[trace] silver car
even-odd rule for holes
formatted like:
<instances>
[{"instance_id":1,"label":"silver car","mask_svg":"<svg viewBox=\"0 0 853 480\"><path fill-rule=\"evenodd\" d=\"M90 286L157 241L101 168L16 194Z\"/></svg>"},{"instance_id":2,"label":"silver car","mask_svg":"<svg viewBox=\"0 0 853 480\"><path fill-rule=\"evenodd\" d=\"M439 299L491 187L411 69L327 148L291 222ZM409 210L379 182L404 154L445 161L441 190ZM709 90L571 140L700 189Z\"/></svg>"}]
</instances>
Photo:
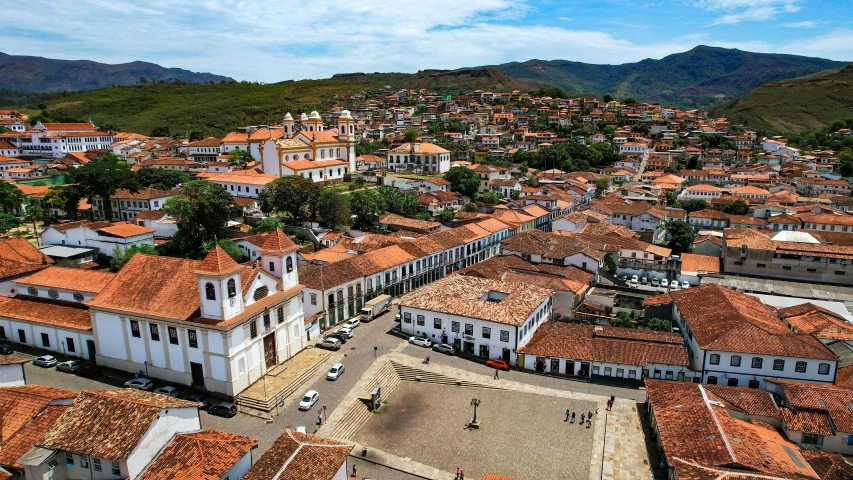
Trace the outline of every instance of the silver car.
<instances>
[{"instance_id":1,"label":"silver car","mask_svg":"<svg viewBox=\"0 0 853 480\"><path fill-rule=\"evenodd\" d=\"M341 363L335 363L330 369L326 377L327 380L335 381L344 373L345 369L344 365Z\"/></svg>"},{"instance_id":2,"label":"silver car","mask_svg":"<svg viewBox=\"0 0 853 480\"><path fill-rule=\"evenodd\" d=\"M33 365L40 366L45 368L49 368L55 366L57 362L56 358L50 355L45 355L37 357L32 361Z\"/></svg>"},{"instance_id":3,"label":"silver car","mask_svg":"<svg viewBox=\"0 0 853 480\"><path fill-rule=\"evenodd\" d=\"M124 387L127 388L149 391L152 389L154 384L152 380L142 377L131 379L124 383Z\"/></svg>"}]
</instances>

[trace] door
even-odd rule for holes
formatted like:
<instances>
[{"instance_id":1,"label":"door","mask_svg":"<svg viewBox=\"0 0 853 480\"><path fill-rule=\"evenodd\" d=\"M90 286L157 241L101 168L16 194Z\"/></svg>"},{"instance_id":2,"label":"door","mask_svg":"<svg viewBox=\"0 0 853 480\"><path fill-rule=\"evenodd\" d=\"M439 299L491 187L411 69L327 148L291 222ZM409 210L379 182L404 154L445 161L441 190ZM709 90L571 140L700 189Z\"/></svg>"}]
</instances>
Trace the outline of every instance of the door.
<instances>
[{"instance_id":1,"label":"door","mask_svg":"<svg viewBox=\"0 0 853 480\"><path fill-rule=\"evenodd\" d=\"M264 356L267 369L276 365L275 333L274 332L264 337Z\"/></svg>"},{"instance_id":2,"label":"door","mask_svg":"<svg viewBox=\"0 0 853 480\"><path fill-rule=\"evenodd\" d=\"M502 359L508 363L510 362L511 355L511 351L507 348L503 348L502 355Z\"/></svg>"},{"instance_id":3,"label":"door","mask_svg":"<svg viewBox=\"0 0 853 480\"><path fill-rule=\"evenodd\" d=\"M195 362L190 362L192 381L192 385L200 387L205 388L204 378L203 365Z\"/></svg>"},{"instance_id":4,"label":"door","mask_svg":"<svg viewBox=\"0 0 853 480\"><path fill-rule=\"evenodd\" d=\"M572 360L567 360L566 363L566 369L565 373L568 375L574 375L575 371L575 362Z\"/></svg>"},{"instance_id":5,"label":"door","mask_svg":"<svg viewBox=\"0 0 853 480\"><path fill-rule=\"evenodd\" d=\"M86 343L88 354L88 358L91 362L95 362L96 358L94 357L96 356L95 343L93 340L87 340Z\"/></svg>"}]
</instances>

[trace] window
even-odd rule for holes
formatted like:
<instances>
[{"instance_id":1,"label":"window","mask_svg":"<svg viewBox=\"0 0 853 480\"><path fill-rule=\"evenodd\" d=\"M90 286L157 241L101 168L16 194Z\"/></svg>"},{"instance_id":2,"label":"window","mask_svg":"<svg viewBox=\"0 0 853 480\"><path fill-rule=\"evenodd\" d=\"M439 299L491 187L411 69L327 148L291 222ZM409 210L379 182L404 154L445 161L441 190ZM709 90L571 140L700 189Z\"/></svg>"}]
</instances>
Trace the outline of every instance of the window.
<instances>
[{"instance_id":1,"label":"window","mask_svg":"<svg viewBox=\"0 0 853 480\"><path fill-rule=\"evenodd\" d=\"M214 285L210 282L205 283L205 295L207 300L215 300L216 298L215 289Z\"/></svg>"},{"instance_id":2,"label":"window","mask_svg":"<svg viewBox=\"0 0 853 480\"><path fill-rule=\"evenodd\" d=\"M451 328L452 332L457 333L459 333L460 329L460 322L454 321L452 321L451 324Z\"/></svg>"},{"instance_id":3,"label":"window","mask_svg":"<svg viewBox=\"0 0 853 480\"><path fill-rule=\"evenodd\" d=\"M624 368L617 368L616 371L616 377L621 378L625 377L624 376Z\"/></svg>"},{"instance_id":4,"label":"window","mask_svg":"<svg viewBox=\"0 0 853 480\"><path fill-rule=\"evenodd\" d=\"M236 295L236 284L234 279L229 279L227 283L227 287L228 297L233 299Z\"/></svg>"},{"instance_id":5,"label":"window","mask_svg":"<svg viewBox=\"0 0 853 480\"><path fill-rule=\"evenodd\" d=\"M717 377L715 376L709 376L707 382L709 384L717 384Z\"/></svg>"},{"instance_id":6,"label":"window","mask_svg":"<svg viewBox=\"0 0 853 480\"><path fill-rule=\"evenodd\" d=\"M425 324L425 319L424 315L417 315L417 325L420 326L424 326Z\"/></svg>"},{"instance_id":7,"label":"window","mask_svg":"<svg viewBox=\"0 0 853 480\"><path fill-rule=\"evenodd\" d=\"M610 367L605 367L604 370L604 375L608 376L612 376L612 368Z\"/></svg>"},{"instance_id":8,"label":"window","mask_svg":"<svg viewBox=\"0 0 853 480\"><path fill-rule=\"evenodd\" d=\"M759 357L754 357L752 360L752 368L758 368L758 369L762 368L763 364L763 359Z\"/></svg>"},{"instance_id":9,"label":"window","mask_svg":"<svg viewBox=\"0 0 853 480\"><path fill-rule=\"evenodd\" d=\"M111 465L112 474L117 476L121 475L121 473L120 466L118 462L113 461L112 460Z\"/></svg>"},{"instance_id":10,"label":"window","mask_svg":"<svg viewBox=\"0 0 853 480\"><path fill-rule=\"evenodd\" d=\"M189 330L187 331L188 335L188 343L191 348L198 348L198 339L196 330L192 329L194 330Z\"/></svg>"},{"instance_id":11,"label":"window","mask_svg":"<svg viewBox=\"0 0 853 480\"><path fill-rule=\"evenodd\" d=\"M805 373L806 371L807 365L805 361L797 361L795 365L795 372L800 373Z\"/></svg>"},{"instance_id":12,"label":"window","mask_svg":"<svg viewBox=\"0 0 853 480\"><path fill-rule=\"evenodd\" d=\"M281 306L277 308L277 321L279 324L284 322L284 315L283 306L282 308Z\"/></svg>"},{"instance_id":13,"label":"window","mask_svg":"<svg viewBox=\"0 0 853 480\"><path fill-rule=\"evenodd\" d=\"M268 287L265 285L259 287L254 290L253 294L253 298L256 302L257 301L264 298L264 297L268 296L269 292Z\"/></svg>"},{"instance_id":14,"label":"window","mask_svg":"<svg viewBox=\"0 0 853 480\"><path fill-rule=\"evenodd\" d=\"M470 336L474 335L473 334L473 325L471 324L467 324L466 322L464 329L464 334Z\"/></svg>"},{"instance_id":15,"label":"window","mask_svg":"<svg viewBox=\"0 0 853 480\"><path fill-rule=\"evenodd\" d=\"M100 459L96 458L94 458L93 461L93 468L94 470L99 472L103 470L102 469Z\"/></svg>"},{"instance_id":16,"label":"window","mask_svg":"<svg viewBox=\"0 0 853 480\"><path fill-rule=\"evenodd\" d=\"M254 320L249 323L250 329L250 336L252 339L256 338L258 334L257 329L257 324L255 320Z\"/></svg>"},{"instance_id":17,"label":"window","mask_svg":"<svg viewBox=\"0 0 853 480\"><path fill-rule=\"evenodd\" d=\"M74 461L73 454L71 453L66 452L65 455L66 465L73 467L74 465Z\"/></svg>"},{"instance_id":18,"label":"window","mask_svg":"<svg viewBox=\"0 0 853 480\"><path fill-rule=\"evenodd\" d=\"M442 327L442 320L439 318L434 318L434 328L437 329L441 329Z\"/></svg>"},{"instance_id":19,"label":"window","mask_svg":"<svg viewBox=\"0 0 853 480\"><path fill-rule=\"evenodd\" d=\"M58 462L56 459L52 459L54 460L49 461L48 466L49 470L51 470L58 466Z\"/></svg>"},{"instance_id":20,"label":"window","mask_svg":"<svg viewBox=\"0 0 853 480\"><path fill-rule=\"evenodd\" d=\"M139 326L139 322L135 320L131 320L130 323L132 336L135 337L140 338L141 336Z\"/></svg>"},{"instance_id":21,"label":"window","mask_svg":"<svg viewBox=\"0 0 853 480\"><path fill-rule=\"evenodd\" d=\"M634 378L635 380L637 372L636 371L636 370L631 369L633 370L629 370L628 374L628 378Z\"/></svg>"},{"instance_id":22,"label":"window","mask_svg":"<svg viewBox=\"0 0 853 480\"><path fill-rule=\"evenodd\" d=\"M851 436L843 436L842 441L843 439L843 444L848 445L853 445L853 435L849 435Z\"/></svg>"},{"instance_id":23,"label":"window","mask_svg":"<svg viewBox=\"0 0 853 480\"><path fill-rule=\"evenodd\" d=\"M89 468L89 464L88 457L86 456L80 456L80 466L85 469Z\"/></svg>"},{"instance_id":24,"label":"window","mask_svg":"<svg viewBox=\"0 0 853 480\"><path fill-rule=\"evenodd\" d=\"M730 386L738 386L738 379L736 378L729 378L727 383L729 387Z\"/></svg>"},{"instance_id":25,"label":"window","mask_svg":"<svg viewBox=\"0 0 853 480\"><path fill-rule=\"evenodd\" d=\"M504 342L508 342L509 340L509 331L505 330L501 330L500 333L500 341Z\"/></svg>"},{"instance_id":26,"label":"window","mask_svg":"<svg viewBox=\"0 0 853 480\"><path fill-rule=\"evenodd\" d=\"M598 375L600 371L600 367L598 366L593 366L592 373Z\"/></svg>"},{"instance_id":27,"label":"window","mask_svg":"<svg viewBox=\"0 0 853 480\"><path fill-rule=\"evenodd\" d=\"M177 328L173 327L169 326L170 327L167 327L169 339L169 343L175 345L179 345Z\"/></svg>"},{"instance_id":28,"label":"window","mask_svg":"<svg viewBox=\"0 0 853 480\"><path fill-rule=\"evenodd\" d=\"M485 339L490 339L491 335L491 328L489 327L482 327L482 337Z\"/></svg>"},{"instance_id":29,"label":"window","mask_svg":"<svg viewBox=\"0 0 853 480\"><path fill-rule=\"evenodd\" d=\"M407 323L411 323L411 313L407 312L405 313L404 314L404 322Z\"/></svg>"},{"instance_id":30,"label":"window","mask_svg":"<svg viewBox=\"0 0 853 480\"><path fill-rule=\"evenodd\" d=\"M286 271L288 272L292 272L293 270L293 262L292 257L288 256L286 259Z\"/></svg>"},{"instance_id":31,"label":"window","mask_svg":"<svg viewBox=\"0 0 853 480\"><path fill-rule=\"evenodd\" d=\"M778 370L780 371L784 369L784 367L785 361L781 359L775 359L773 363L773 370Z\"/></svg>"},{"instance_id":32,"label":"window","mask_svg":"<svg viewBox=\"0 0 853 480\"><path fill-rule=\"evenodd\" d=\"M75 353L76 352L75 348L74 339L69 337L66 337L66 348L67 352L71 353Z\"/></svg>"},{"instance_id":33,"label":"window","mask_svg":"<svg viewBox=\"0 0 853 480\"><path fill-rule=\"evenodd\" d=\"M741 357L737 355L733 355L730 360L730 366L740 367L741 363Z\"/></svg>"},{"instance_id":34,"label":"window","mask_svg":"<svg viewBox=\"0 0 853 480\"><path fill-rule=\"evenodd\" d=\"M720 361L720 355L718 354L711 354L710 357L709 363L712 365L719 365Z\"/></svg>"},{"instance_id":35,"label":"window","mask_svg":"<svg viewBox=\"0 0 853 480\"><path fill-rule=\"evenodd\" d=\"M750 380L748 383L748 387L751 388L759 388L759 381L755 380Z\"/></svg>"},{"instance_id":36,"label":"window","mask_svg":"<svg viewBox=\"0 0 853 480\"><path fill-rule=\"evenodd\" d=\"M316 306L317 304L317 295L313 293L311 293L310 296L310 304Z\"/></svg>"},{"instance_id":37,"label":"window","mask_svg":"<svg viewBox=\"0 0 853 480\"><path fill-rule=\"evenodd\" d=\"M48 334L46 333L41 333L41 338L42 346L49 348L50 346L50 338Z\"/></svg>"},{"instance_id":38,"label":"window","mask_svg":"<svg viewBox=\"0 0 853 480\"><path fill-rule=\"evenodd\" d=\"M808 433L804 432L802 436L802 444L821 446L823 445L824 436L818 434L812 433Z\"/></svg>"},{"instance_id":39,"label":"window","mask_svg":"<svg viewBox=\"0 0 853 480\"><path fill-rule=\"evenodd\" d=\"M826 363L821 363L820 365L819 363L818 373L822 375L825 375L829 374L830 369L830 365Z\"/></svg>"},{"instance_id":40,"label":"window","mask_svg":"<svg viewBox=\"0 0 853 480\"><path fill-rule=\"evenodd\" d=\"M264 331L266 331L270 329L271 323L271 318L269 313L265 313L263 316L263 321Z\"/></svg>"},{"instance_id":41,"label":"window","mask_svg":"<svg viewBox=\"0 0 853 480\"><path fill-rule=\"evenodd\" d=\"M154 324L150 324L150 331L151 339L154 341L160 341L158 326L158 325Z\"/></svg>"}]
</instances>

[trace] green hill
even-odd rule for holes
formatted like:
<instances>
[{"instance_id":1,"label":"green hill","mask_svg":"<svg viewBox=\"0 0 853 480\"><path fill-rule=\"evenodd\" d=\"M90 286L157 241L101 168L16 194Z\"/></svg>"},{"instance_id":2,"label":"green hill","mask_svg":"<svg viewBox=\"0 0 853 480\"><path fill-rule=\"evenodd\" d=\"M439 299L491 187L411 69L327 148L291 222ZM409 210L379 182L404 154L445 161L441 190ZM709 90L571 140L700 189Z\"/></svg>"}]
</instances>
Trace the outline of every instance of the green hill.
<instances>
[{"instance_id":1,"label":"green hill","mask_svg":"<svg viewBox=\"0 0 853 480\"><path fill-rule=\"evenodd\" d=\"M853 63L843 68L826 73L770 83L751 90L736 100L711 109L711 115L725 117L736 123L744 123L749 129L765 131L769 133L798 132L814 129L826 128L834 119L842 119L853 116Z\"/></svg>"},{"instance_id":2,"label":"green hill","mask_svg":"<svg viewBox=\"0 0 853 480\"><path fill-rule=\"evenodd\" d=\"M151 63L139 61L121 64L107 64L86 60L60 60L41 57L8 55L0 52L0 86L6 89L33 92L51 92L92 90L117 85L133 85L139 83L142 76L148 81L164 81L171 82L177 80L190 83L203 83L227 81L234 81L228 77L206 73L199 73L177 68L167 68Z\"/></svg>"},{"instance_id":3,"label":"green hill","mask_svg":"<svg viewBox=\"0 0 853 480\"><path fill-rule=\"evenodd\" d=\"M509 75L494 67L480 67L454 70L423 70L414 74L396 73L376 73L368 74L362 73L338 74L333 76L331 80L336 80L396 88L419 89L423 88L440 93L454 94L459 93L469 93L474 90L510 91L514 90L527 91L550 86L549 84L535 81L520 80Z\"/></svg>"},{"instance_id":4,"label":"green hill","mask_svg":"<svg viewBox=\"0 0 853 480\"><path fill-rule=\"evenodd\" d=\"M715 47L698 46L687 52L673 54L658 60L647 59L640 62L617 65L598 65L560 60L547 61L533 60L521 63L510 63L494 66L506 74L519 79L554 85L574 94L591 93L602 95L608 93L619 99L627 97L684 108L695 108L732 100L752 89L769 82L812 74L824 70L841 67L846 63L816 58L790 55L755 53Z\"/></svg>"},{"instance_id":5,"label":"green hill","mask_svg":"<svg viewBox=\"0 0 853 480\"><path fill-rule=\"evenodd\" d=\"M286 111L296 113L304 110L319 109L335 104L337 95L348 95L374 88L369 85L323 80L304 81L269 84L235 83L219 84L152 84L141 86L115 87L58 96L45 100L48 117L58 121L78 121L91 119L96 125L116 125L120 130L149 134L154 127L168 126L173 133L185 134L188 130L199 129L206 135L223 135L238 126L280 121ZM31 114L39 114L32 104L22 110Z\"/></svg>"}]
</instances>

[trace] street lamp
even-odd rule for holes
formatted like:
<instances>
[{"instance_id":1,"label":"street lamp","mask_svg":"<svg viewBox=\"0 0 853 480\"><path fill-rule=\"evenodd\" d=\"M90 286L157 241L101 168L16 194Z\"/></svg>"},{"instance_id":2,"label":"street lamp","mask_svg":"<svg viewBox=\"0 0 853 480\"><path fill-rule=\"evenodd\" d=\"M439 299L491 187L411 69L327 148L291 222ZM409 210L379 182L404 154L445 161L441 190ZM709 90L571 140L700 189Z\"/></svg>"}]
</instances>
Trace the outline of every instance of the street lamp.
<instances>
[{"instance_id":1,"label":"street lamp","mask_svg":"<svg viewBox=\"0 0 853 480\"><path fill-rule=\"evenodd\" d=\"M480 399L473 398L470 403L474 408L474 416L472 421L469 425L469 428L473 428L477 429L479 428L479 424L477 418L477 407L480 405L481 401Z\"/></svg>"},{"instance_id":2,"label":"street lamp","mask_svg":"<svg viewBox=\"0 0 853 480\"><path fill-rule=\"evenodd\" d=\"M144 362L146 374L146 378L147 377L149 376L148 371L148 365L149 363L146 359Z\"/></svg>"}]
</instances>

